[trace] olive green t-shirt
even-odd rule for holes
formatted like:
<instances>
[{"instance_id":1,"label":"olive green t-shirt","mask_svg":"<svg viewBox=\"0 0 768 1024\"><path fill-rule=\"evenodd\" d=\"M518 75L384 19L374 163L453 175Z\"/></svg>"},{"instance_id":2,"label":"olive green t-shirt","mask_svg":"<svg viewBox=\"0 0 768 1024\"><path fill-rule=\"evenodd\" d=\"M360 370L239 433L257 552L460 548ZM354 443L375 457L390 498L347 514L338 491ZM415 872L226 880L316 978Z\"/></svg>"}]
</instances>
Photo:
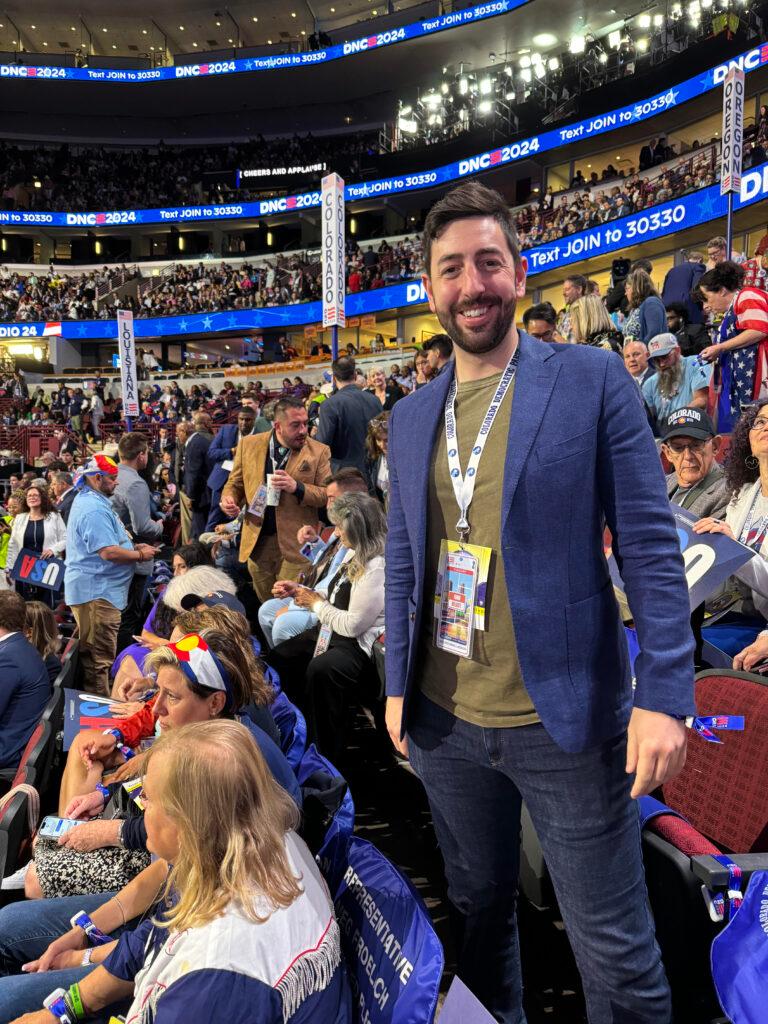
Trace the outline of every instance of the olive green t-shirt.
<instances>
[{"instance_id":1,"label":"olive green t-shirt","mask_svg":"<svg viewBox=\"0 0 768 1024\"><path fill-rule=\"evenodd\" d=\"M514 381L504 398L488 436L476 476L475 491L468 515L471 527L468 542L492 548L486 596L486 630L475 630L472 659L462 658L434 646L433 637L434 620L433 601L442 539L457 540L456 523L459 513L448 467L445 431L440 428L431 461L428 491L425 599L415 676L424 696L461 719L483 727L503 727L525 725L540 721L522 679L500 548L502 486L514 389ZM461 472L466 472L469 456L502 374L486 378L457 385L455 408Z\"/></svg>"}]
</instances>

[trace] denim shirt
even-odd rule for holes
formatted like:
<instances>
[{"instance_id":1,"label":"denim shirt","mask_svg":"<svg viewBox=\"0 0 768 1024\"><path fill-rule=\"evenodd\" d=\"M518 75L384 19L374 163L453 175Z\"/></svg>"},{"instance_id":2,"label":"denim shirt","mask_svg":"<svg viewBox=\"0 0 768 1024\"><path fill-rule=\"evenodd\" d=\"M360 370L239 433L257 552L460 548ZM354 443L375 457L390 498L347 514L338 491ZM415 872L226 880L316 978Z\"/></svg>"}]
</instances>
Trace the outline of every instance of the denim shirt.
<instances>
[{"instance_id":1,"label":"denim shirt","mask_svg":"<svg viewBox=\"0 0 768 1024\"><path fill-rule=\"evenodd\" d=\"M103 560L97 552L108 546L119 546L132 551L133 545L126 531L112 507L110 500L86 483L73 502L67 527L65 586L65 599L68 605L79 605L102 598L108 601L120 612L125 608L134 571L134 563L118 563Z\"/></svg>"}]
</instances>

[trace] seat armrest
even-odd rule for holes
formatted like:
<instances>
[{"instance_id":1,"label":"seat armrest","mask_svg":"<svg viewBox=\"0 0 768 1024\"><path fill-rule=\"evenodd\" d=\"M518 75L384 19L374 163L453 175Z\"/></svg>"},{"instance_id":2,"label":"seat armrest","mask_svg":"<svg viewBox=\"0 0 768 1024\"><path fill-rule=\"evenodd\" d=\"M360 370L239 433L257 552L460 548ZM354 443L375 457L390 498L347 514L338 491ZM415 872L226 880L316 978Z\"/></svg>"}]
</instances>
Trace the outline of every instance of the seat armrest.
<instances>
[{"instance_id":1,"label":"seat armrest","mask_svg":"<svg viewBox=\"0 0 768 1024\"><path fill-rule=\"evenodd\" d=\"M722 889L727 888L729 879L728 869L709 855L691 857L691 867L694 875L710 889ZM768 853L756 853L754 854L741 854L729 855L734 864L742 869L745 888L752 874L757 871L768 871Z\"/></svg>"}]
</instances>

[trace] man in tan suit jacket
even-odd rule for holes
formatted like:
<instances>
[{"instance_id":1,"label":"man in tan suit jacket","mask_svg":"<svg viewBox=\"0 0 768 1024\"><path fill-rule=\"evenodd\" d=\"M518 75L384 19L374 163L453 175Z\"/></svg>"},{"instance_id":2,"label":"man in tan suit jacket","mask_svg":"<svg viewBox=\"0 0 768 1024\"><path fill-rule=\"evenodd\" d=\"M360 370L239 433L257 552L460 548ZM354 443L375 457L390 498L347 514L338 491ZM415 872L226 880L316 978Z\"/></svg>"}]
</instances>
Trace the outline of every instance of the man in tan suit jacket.
<instances>
[{"instance_id":1,"label":"man in tan suit jacket","mask_svg":"<svg viewBox=\"0 0 768 1024\"><path fill-rule=\"evenodd\" d=\"M326 505L326 492L323 483L331 475L330 448L308 437L308 414L301 400L285 397L276 404L273 431L243 437L237 446L232 471L222 493L220 506L227 515L236 516L245 504L246 510L240 540L240 561L246 563L257 595L262 603L272 597L272 588L277 579L295 579L311 564L300 553L296 532L304 525L316 527L318 523L318 509ZM272 473L272 486L281 492L278 506L264 508L262 517L249 511L268 473Z\"/></svg>"}]
</instances>

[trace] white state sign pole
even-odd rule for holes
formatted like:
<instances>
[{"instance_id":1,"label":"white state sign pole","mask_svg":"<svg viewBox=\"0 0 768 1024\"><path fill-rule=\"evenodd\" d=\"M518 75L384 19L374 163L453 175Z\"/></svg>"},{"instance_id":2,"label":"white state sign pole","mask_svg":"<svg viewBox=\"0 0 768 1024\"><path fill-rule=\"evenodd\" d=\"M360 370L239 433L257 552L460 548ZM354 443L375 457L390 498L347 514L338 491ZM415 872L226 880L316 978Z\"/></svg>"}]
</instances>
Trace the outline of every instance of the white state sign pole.
<instances>
[{"instance_id":1,"label":"white state sign pole","mask_svg":"<svg viewBox=\"0 0 768 1024\"><path fill-rule=\"evenodd\" d=\"M346 327L345 304L345 215L344 180L338 175L333 173L323 177L321 182L322 224L322 300L323 328L332 327L332 358L334 362L338 357L338 327Z\"/></svg>"}]
</instances>

